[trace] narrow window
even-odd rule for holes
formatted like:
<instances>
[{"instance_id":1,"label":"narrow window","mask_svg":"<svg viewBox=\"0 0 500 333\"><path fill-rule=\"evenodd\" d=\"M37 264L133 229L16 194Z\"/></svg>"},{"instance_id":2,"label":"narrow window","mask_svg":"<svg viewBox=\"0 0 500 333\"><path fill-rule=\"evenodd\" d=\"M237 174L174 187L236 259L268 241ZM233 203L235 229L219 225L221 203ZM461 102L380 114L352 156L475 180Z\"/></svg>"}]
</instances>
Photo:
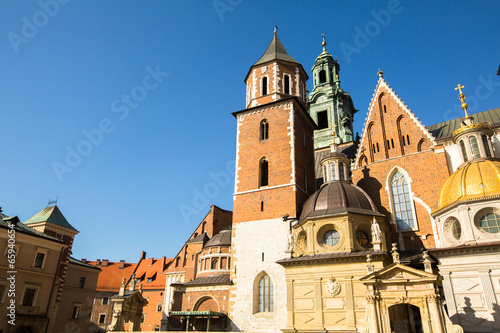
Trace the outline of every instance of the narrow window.
<instances>
[{"instance_id":1,"label":"narrow window","mask_svg":"<svg viewBox=\"0 0 500 333\"><path fill-rule=\"evenodd\" d=\"M284 93L286 94L290 94L290 79L288 75L285 75L284 78Z\"/></svg>"},{"instance_id":2,"label":"narrow window","mask_svg":"<svg viewBox=\"0 0 500 333\"><path fill-rule=\"evenodd\" d=\"M469 139L470 148L472 153L472 159L480 158L480 153L477 141L475 137L473 136L472 135Z\"/></svg>"},{"instance_id":3,"label":"narrow window","mask_svg":"<svg viewBox=\"0 0 500 333\"><path fill-rule=\"evenodd\" d=\"M218 259L213 259L211 265L211 269L213 270L218 268Z\"/></svg>"},{"instance_id":4,"label":"narrow window","mask_svg":"<svg viewBox=\"0 0 500 333\"><path fill-rule=\"evenodd\" d=\"M422 151L423 145L425 141L424 139L421 139L418 144L417 146L417 150L418 152Z\"/></svg>"},{"instance_id":5,"label":"narrow window","mask_svg":"<svg viewBox=\"0 0 500 333\"><path fill-rule=\"evenodd\" d=\"M379 152L379 146L378 141L376 144L377 152Z\"/></svg>"},{"instance_id":6,"label":"narrow window","mask_svg":"<svg viewBox=\"0 0 500 333\"><path fill-rule=\"evenodd\" d=\"M391 145L393 149L394 147L394 142L392 138L391 139Z\"/></svg>"},{"instance_id":7,"label":"narrow window","mask_svg":"<svg viewBox=\"0 0 500 333\"><path fill-rule=\"evenodd\" d=\"M108 305L109 299L108 297L103 297L102 301L102 305Z\"/></svg>"},{"instance_id":8,"label":"narrow window","mask_svg":"<svg viewBox=\"0 0 500 333\"><path fill-rule=\"evenodd\" d=\"M36 268L43 268L44 259L46 254L38 252L36 255L34 266Z\"/></svg>"},{"instance_id":9,"label":"narrow window","mask_svg":"<svg viewBox=\"0 0 500 333\"><path fill-rule=\"evenodd\" d=\"M373 148L373 152L376 152L375 144L372 144Z\"/></svg>"},{"instance_id":10,"label":"narrow window","mask_svg":"<svg viewBox=\"0 0 500 333\"><path fill-rule=\"evenodd\" d=\"M274 309L274 290L273 283L269 276L266 273L259 282L259 286L258 307L259 312L272 312Z\"/></svg>"},{"instance_id":11,"label":"narrow window","mask_svg":"<svg viewBox=\"0 0 500 333\"><path fill-rule=\"evenodd\" d=\"M268 186L268 162L266 159L262 159L260 163L260 187L267 186Z\"/></svg>"},{"instance_id":12,"label":"narrow window","mask_svg":"<svg viewBox=\"0 0 500 333\"><path fill-rule=\"evenodd\" d=\"M269 129L269 125L266 119L265 119L261 121L260 126L260 140L264 140L268 139Z\"/></svg>"},{"instance_id":13,"label":"narrow window","mask_svg":"<svg viewBox=\"0 0 500 333\"><path fill-rule=\"evenodd\" d=\"M410 142L409 135L406 135L407 140L407 144L410 145Z\"/></svg>"},{"instance_id":14,"label":"narrow window","mask_svg":"<svg viewBox=\"0 0 500 333\"><path fill-rule=\"evenodd\" d=\"M465 146L464 142L462 139L460 142L460 146L462 151L464 162L467 162L468 160L467 152Z\"/></svg>"},{"instance_id":15,"label":"narrow window","mask_svg":"<svg viewBox=\"0 0 500 333\"><path fill-rule=\"evenodd\" d=\"M83 289L84 287L85 289L86 277L80 277L79 284L79 288Z\"/></svg>"},{"instance_id":16,"label":"narrow window","mask_svg":"<svg viewBox=\"0 0 500 333\"><path fill-rule=\"evenodd\" d=\"M489 145L488 139L486 135L482 135L482 140L483 144L486 154L487 157L492 157L491 152Z\"/></svg>"},{"instance_id":17,"label":"narrow window","mask_svg":"<svg viewBox=\"0 0 500 333\"><path fill-rule=\"evenodd\" d=\"M329 180L336 180L335 164L333 163L329 163L330 168L330 172L331 176Z\"/></svg>"},{"instance_id":18,"label":"narrow window","mask_svg":"<svg viewBox=\"0 0 500 333\"><path fill-rule=\"evenodd\" d=\"M22 306L34 306L34 301L36 293L36 289L32 288L26 288L24 292L24 293L22 301Z\"/></svg>"},{"instance_id":19,"label":"narrow window","mask_svg":"<svg viewBox=\"0 0 500 333\"><path fill-rule=\"evenodd\" d=\"M265 211L264 210L264 201L261 201L261 212Z\"/></svg>"},{"instance_id":20,"label":"narrow window","mask_svg":"<svg viewBox=\"0 0 500 333\"><path fill-rule=\"evenodd\" d=\"M403 146L406 146L405 140L405 136L403 134L402 139Z\"/></svg>"},{"instance_id":21,"label":"narrow window","mask_svg":"<svg viewBox=\"0 0 500 333\"><path fill-rule=\"evenodd\" d=\"M268 85L267 81L267 77L263 77L262 80L262 95L267 95L268 93L268 89L267 85Z\"/></svg>"},{"instance_id":22,"label":"narrow window","mask_svg":"<svg viewBox=\"0 0 500 333\"><path fill-rule=\"evenodd\" d=\"M103 324L105 323L106 315L104 314L100 314L99 316L99 320L98 322L99 324Z\"/></svg>"},{"instance_id":23,"label":"narrow window","mask_svg":"<svg viewBox=\"0 0 500 333\"><path fill-rule=\"evenodd\" d=\"M389 142L389 140L386 140L386 145L388 150L392 149L391 148Z\"/></svg>"},{"instance_id":24,"label":"narrow window","mask_svg":"<svg viewBox=\"0 0 500 333\"><path fill-rule=\"evenodd\" d=\"M72 312L71 319L77 319L79 318L80 310L80 306L74 306Z\"/></svg>"},{"instance_id":25,"label":"narrow window","mask_svg":"<svg viewBox=\"0 0 500 333\"><path fill-rule=\"evenodd\" d=\"M385 113L387 113L386 109L386 105L383 106L384 112Z\"/></svg>"},{"instance_id":26,"label":"narrow window","mask_svg":"<svg viewBox=\"0 0 500 333\"><path fill-rule=\"evenodd\" d=\"M321 84L326 82L326 72L325 70L321 70L319 74L320 85Z\"/></svg>"},{"instance_id":27,"label":"narrow window","mask_svg":"<svg viewBox=\"0 0 500 333\"><path fill-rule=\"evenodd\" d=\"M343 162L339 162L338 166L339 170L339 180L345 180L344 168L344 164Z\"/></svg>"},{"instance_id":28,"label":"narrow window","mask_svg":"<svg viewBox=\"0 0 500 333\"><path fill-rule=\"evenodd\" d=\"M394 213L396 220L397 230L410 230L415 229L415 223L413 215L411 193L410 195L408 184L403 174L397 171L392 178L391 184L392 196L394 207Z\"/></svg>"},{"instance_id":29,"label":"narrow window","mask_svg":"<svg viewBox=\"0 0 500 333\"><path fill-rule=\"evenodd\" d=\"M328 116L327 111L322 111L317 113L318 129L323 129L328 128Z\"/></svg>"},{"instance_id":30,"label":"narrow window","mask_svg":"<svg viewBox=\"0 0 500 333\"><path fill-rule=\"evenodd\" d=\"M265 258L264 253L263 251L262 253L262 260L261 258L262 262L263 262Z\"/></svg>"}]
</instances>

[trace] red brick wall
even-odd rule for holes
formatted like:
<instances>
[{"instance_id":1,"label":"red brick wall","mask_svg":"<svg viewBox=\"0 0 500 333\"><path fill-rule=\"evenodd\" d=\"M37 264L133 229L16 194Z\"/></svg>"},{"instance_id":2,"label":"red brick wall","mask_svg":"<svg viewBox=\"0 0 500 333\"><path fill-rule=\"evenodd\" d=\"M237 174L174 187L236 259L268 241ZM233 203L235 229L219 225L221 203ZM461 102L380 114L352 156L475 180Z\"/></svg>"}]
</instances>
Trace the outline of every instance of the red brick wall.
<instances>
[{"instance_id":1,"label":"red brick wall","mask_svg":"<svg viewBox=\"0 0 500 333\"><path fill-rule=\"evenodd\" d=\"M295 167L297 184L305 190L304 177L304 164L309 171L308 184L309 193L314 189L314 171L312 141L312 128L305 116L300 115L302 111L296 102L293 102L294 114L294 138L295 153L292 157L292 149L290 141L290 110L285 109L285 104L279 104L266 111L244 115L244 119L239 127L238 148L237 193L259 189L259 169L261 159L265 157L268 161L269 173L269 183L267 188L292 183L292 167ZM237 195L233 204L234 218L234 223L245 221L275 218L285 215L296 216L307 195L300 190L294 191L292 187L280 187L282 188L267 189L263 188L259 191ZM265 140L260 140L260 123L265 118L269 124L269 137ZM291 165L293 157L296 165ZM263 211L261 211L261 201L263 201ZM304 132L306 143L304 147Z\"/></svg>"},{"instance_id":2,"label":"red brick wall","mask_svg":"<svg viewBox=\"0 0 500 333\"><path fill-rule=\"evenodd\" d=\"M410 189L414 197L420 199L432 210L436 209L441 188L449 175L447 164L444 152L436 153L429 149L431 142L422 129L411 119L409 115L383 87L367 119L367 134L359 150L362 155L359 160L362 161L363 153L367 158L368 165L358 164L356 169L352 171L353 183L363 188L376 204L380 212L384 213L390 222L392 221L389 193L386 188L388 176L396 165L408 173ZM429 212L418 200L414 200L414 205L418 227L418 231L408 231L402 233L405 249L417 249L435 247L435 242ZM398 237L393 224L392 242L396 242ZM379 151L373 149L373 144L379 143ZM403 134L405 138L403 143Z\"/></svg>"}]
</instances>

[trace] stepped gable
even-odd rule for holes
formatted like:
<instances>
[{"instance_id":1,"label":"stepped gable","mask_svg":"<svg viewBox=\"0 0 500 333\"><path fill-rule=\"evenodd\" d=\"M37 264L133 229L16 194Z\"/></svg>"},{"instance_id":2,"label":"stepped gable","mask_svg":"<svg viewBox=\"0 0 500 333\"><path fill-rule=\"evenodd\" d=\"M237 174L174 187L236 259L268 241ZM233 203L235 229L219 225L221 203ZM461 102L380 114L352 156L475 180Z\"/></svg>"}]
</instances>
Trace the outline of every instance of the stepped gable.
<instances>
[{"instance_id":1,"label":"stepped gable","mask_svg":"<svg viewBox=\"0 0 500 333\"><path fill-rule=\"evenodd\" d=\"M361 140L356 154L354 166L356 168L360 166L360 158L364 155L364 151L371 151L368 142L368 127L373 122L380 122L379 119L374 119L374 115L376 104L379 102L381 94L388 94L396 103L396 104L404 113L418 128L422 132L423 136L431 142L431 147L436 145L436 139L426 127L422 123L419 119L389 85L383 77L383 72L379 70L378 74L379 78L368 109L368 113L365 119ZM379 150L383 150L381 146Z\"/></svg>"}]
</instances>

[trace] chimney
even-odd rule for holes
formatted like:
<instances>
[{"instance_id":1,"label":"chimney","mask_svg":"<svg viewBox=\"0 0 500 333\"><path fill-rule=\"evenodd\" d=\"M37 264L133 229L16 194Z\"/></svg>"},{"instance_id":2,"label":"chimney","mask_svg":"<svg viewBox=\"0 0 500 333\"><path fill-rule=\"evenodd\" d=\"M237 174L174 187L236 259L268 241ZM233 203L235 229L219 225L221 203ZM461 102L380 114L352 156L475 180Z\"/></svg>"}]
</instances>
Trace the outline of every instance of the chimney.
<instances>
[{"instance_id":1,"label":"chimney","mask_svg":"<svg viewBox=\"0 0 500 333\"><path fill-rule=\"evenodd\" d=\"M146 252L145 251L141 251L141 255L140 260L142 260L146 258Z\"/></svg>"},{"instance_id":2,"label":"chimney","mask_svg":"<svg viewBox=\"0 0 500 333\"><path fill-rule=\"evenodd\" d=\"M166 266L166 258L164 255L161 260L162 260L162 267L161 271L163 272L166 268L167 264Z\"/></svg>"},{"instance_id":3,"label":"chimney","mask_svg":"<svg viewBox=\"0 0 500 333\"><path fill-rule=\"evenodd\" d=\"M101 262L101 260L100 259L96 259L96 266L100 266Z\"/></svg>"},{"instance_id":4,"label":"chimney","mask_svg":"<svg viewBox=\"0 0 500 333\"><path fill-rule=\"evenodd\" d=\"M80 260L84 263L88 262L87 261L87 259L83 258Z\"/></svg>"},{"instance_id":5,"label":"chimney","mask_svg":"<svg viewBox=\"0 0 500 333\"><path fill-rule=\"evenodd\" d=\"M102 262L102 267L107 267L109 262L109 260L107 259L103 259Z\"/></svg>"},{"instance_id":6,"label":"chimney","mask_svg":"<svg viewBox=\"0 0 500 333\"><path fill-rule=\"evenodd\" d=\"M120 260L119 265L119 269L124 269L125 264L125 260Z\"/></svg>"}]
</instances>

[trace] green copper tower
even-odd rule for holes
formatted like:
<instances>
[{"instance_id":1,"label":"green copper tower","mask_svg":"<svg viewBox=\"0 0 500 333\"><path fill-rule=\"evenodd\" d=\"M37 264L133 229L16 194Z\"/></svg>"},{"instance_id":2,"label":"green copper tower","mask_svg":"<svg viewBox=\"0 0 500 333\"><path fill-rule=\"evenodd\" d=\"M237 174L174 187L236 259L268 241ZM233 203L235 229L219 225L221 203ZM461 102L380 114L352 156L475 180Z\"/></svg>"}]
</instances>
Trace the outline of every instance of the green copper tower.
<instances>
[{"instance_id":1,"label":"green copper tower","mask_svg":"<svg viewBox=\"0 0 500 333\"><path fill-rule=\"evenodd\" d=\"M337 144L340 144L354 141L353 130L353 114L359 110L355 109L350 95L341 88L339 76L340 67L336 59L333 58L331 54L326 51L326 42L323 34L323 52L318 56L312 69L313 75L313 83L314 87L308 98L307 102L310 115L318 126L314 134L314 146L315 150L329 147L333 142L332 130L335 130L335 140Z\"/></svg>"}]
</instances>

